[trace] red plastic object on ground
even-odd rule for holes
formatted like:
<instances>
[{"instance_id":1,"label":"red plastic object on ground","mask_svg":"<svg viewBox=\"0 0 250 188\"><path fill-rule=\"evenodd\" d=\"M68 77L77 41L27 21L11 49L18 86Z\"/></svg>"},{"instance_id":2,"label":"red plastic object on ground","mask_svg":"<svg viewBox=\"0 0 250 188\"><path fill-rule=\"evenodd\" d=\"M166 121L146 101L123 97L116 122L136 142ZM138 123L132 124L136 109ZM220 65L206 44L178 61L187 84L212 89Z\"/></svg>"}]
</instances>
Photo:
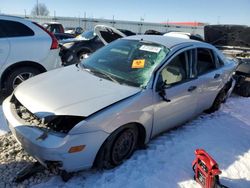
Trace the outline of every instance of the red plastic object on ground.
<instances>
[{"instance_id":1,"label":"red plastic object on ground","mask_svg":"<svg viewBox=\"0 0 250 188\"><path fill-rule=\"evenodd\" d=\"M221 174L221 172L217 163L205 150L201 149L196 149L195 151L195 155L196 157L192 164L195 174L194 178L202 187L203 188L215 188L220 187L221 184L219 182L219 176L217 175Z\"/></svg>"}]
</instances>

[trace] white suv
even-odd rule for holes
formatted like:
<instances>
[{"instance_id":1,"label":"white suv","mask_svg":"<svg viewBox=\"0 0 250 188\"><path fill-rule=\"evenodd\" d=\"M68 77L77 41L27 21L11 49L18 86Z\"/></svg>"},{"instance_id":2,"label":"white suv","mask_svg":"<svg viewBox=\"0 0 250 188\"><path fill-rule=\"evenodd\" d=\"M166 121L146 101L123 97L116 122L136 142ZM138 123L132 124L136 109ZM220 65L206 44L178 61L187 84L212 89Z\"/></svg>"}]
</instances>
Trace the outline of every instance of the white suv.
<instances>
[{"instance_id":1,"label":"white suv","mask_svg":"<svg viewBox=\"0 0 250 188\"><path fill-rule=\"evenodd\" d=\"M0 87L1 93L5 92L6 94L10 94L15 88L19 84L25 80L40 73L48 71L56 68L61 66L61 61L59 56L59 52L58 43L55 36L36 23L26 19L17 17L4 15L0 15Z\"/></svg>"}]
</instances>

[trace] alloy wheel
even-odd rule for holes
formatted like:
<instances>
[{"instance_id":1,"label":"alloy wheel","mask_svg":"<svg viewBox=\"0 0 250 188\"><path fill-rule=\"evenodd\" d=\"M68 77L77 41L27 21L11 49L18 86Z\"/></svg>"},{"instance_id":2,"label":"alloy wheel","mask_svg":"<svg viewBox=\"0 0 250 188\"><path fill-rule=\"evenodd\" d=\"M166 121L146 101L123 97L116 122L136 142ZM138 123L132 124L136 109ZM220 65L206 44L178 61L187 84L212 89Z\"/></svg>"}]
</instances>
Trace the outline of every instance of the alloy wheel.
<instances>
[{"instance_id":1,"label":"alloy wheel","mask_svg":"<svg viewBox=\"0 0 250 188\"><path fill-rule=\"evenodd\" d=\"M15 89L19 84L28 79L34 76L34 74L29 72L24 72L18 75L14 78L12 86L13 86L13 89Z\"/></svg>"}]
</instances>

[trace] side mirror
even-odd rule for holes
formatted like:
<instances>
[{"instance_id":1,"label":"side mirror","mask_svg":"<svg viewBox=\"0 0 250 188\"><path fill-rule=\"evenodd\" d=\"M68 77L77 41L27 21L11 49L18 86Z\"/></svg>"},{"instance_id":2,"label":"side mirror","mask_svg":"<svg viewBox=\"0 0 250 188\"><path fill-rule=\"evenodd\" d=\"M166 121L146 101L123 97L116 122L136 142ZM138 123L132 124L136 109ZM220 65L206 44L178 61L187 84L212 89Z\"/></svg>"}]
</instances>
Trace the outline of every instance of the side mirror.
<instances>
[{"instance_id":1,"label":"side mirror","mask_svg":"<svg viewBox=\"0 0 250 188\"><path fill-rule=\"evenodd\" d=\"M167 98L165 90L167 85L166 83L166 79L160 86L158 92L158 93L162 98L163 100L167 102L171 102L171 100Z\"/></svg>"}]
</instances>

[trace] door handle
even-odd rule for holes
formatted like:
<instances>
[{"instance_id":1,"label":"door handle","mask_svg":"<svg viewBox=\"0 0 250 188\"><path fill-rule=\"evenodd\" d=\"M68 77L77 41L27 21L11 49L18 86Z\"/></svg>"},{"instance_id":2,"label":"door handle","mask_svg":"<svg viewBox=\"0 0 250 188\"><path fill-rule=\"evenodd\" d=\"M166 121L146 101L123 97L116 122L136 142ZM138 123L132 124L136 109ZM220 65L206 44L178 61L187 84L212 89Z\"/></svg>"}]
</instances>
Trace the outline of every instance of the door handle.
<instances>
[{"instance_id":1,"label":"door handle","mask_svg":"<svg viewBox=\"0 0 250 188\"><path fill-rule=\"evenodd\" d=\"M194 91L197 87L198 86L191 86L188 88L188 92L190 92Z\"/></svg>"},{"instance_id":2,"label":"door handle","mask_svg":"<svg viewBox=\"0 0 250 188\"><path fill-rule=\"evenodd\" d=\"M214 75L214 79L216 79L220 77L220 73L219 75L218 73Z\"/></svg>"}]
</instances>

